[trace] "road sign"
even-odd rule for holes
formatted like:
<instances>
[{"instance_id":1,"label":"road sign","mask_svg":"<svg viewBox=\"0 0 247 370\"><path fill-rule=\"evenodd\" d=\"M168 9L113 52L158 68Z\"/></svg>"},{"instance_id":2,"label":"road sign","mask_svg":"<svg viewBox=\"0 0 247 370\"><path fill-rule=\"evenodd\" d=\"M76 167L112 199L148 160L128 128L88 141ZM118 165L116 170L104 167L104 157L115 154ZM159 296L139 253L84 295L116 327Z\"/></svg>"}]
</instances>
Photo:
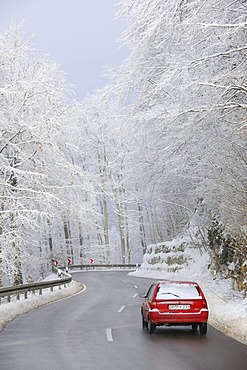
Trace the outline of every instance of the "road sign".
<instances>
[{"instance_id":1,"label":"road sign","mask_svg":"<svg viewBox=\"0 0 247 370\"><path fill-rule=\"evenodd\" d=\"M71 260L69 257L67 260L67 264L70 265L72 261Z\"/></svg>"},{"instance_id":2,"label":"road sign","mask_svg":"<svg viewBox=\"0 0 247 370\"><path fill-rule=\"evenodd\" d=\"M58 265L58 261L56 260L54 260L54 263L57 268Z\"/></svg>"},{"instance_id":3,"label":"road sign","mask_svg":"<svg viewBox=\"0 0 247 370\"><path fill-rule=\"evenodd\" d=\"M90 264L93 264L94 263L94 259L92 258L90 258L89 261Z\"/></svg>"}]
</instances>

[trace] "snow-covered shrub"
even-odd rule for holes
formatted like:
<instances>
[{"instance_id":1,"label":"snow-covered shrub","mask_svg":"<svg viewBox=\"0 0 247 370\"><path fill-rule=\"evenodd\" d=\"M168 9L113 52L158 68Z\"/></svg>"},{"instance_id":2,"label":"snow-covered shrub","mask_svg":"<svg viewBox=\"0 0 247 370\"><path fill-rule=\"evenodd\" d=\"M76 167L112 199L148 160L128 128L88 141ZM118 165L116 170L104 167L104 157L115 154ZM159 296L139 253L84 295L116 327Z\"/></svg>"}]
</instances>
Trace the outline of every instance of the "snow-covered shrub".
<instances>
[{"instance_id":1,"label":"snow-covered shrub","mask_svg":"<svg viewBox=\"0 0 247 370\"><path fill-rule=\"evenodd\" d=\"M247 235L241 237L237 236L230 235L226 232L222 223L215 217L212 222L212 226L208 230L208 241L209 249L212 260L211 264L211 268L216 274L218 273L222 275L226 278L231 277L238 290L242 291L246 295L247 288L246 284L247 268L246 264L247 258Z\"/></svg>"}]
</instances>

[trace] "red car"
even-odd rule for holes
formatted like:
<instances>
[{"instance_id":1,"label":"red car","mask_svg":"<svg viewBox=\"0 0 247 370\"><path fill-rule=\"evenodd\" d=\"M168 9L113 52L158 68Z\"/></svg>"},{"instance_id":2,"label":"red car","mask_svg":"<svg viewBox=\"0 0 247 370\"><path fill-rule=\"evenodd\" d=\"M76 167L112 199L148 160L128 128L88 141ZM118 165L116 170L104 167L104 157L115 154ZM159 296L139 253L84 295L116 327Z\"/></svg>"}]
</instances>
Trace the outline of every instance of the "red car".
<instances>
[{"instance_id":1,"label":"red car","mask_svg":"<svg viewBox=\"0 0 247 370\"><path fill-rule=\"evenodd\" d=\"M200 287L196 282L178 281L161 281L151 285L147 293L148 294L140 294L140 298L146 298L141 307L142 323L142 328L148 328L150 335L154 332L157 326L191 326L194 331L199 327L199 331L201 335L206 335L207 331L208 309L206 299Z\"/></svg>"}]
</instances>

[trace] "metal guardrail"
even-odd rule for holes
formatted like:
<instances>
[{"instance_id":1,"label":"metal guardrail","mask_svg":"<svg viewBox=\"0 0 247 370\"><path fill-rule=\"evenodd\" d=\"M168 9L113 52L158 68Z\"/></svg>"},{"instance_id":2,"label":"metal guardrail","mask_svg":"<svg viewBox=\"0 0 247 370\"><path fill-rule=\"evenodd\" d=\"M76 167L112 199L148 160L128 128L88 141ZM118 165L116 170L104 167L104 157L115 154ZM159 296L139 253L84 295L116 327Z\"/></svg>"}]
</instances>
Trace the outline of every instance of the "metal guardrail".
<instances>
[{"instance_id":1,"label":"metal guardrail","mask_svg":"<svg viewBox=\"0 0 247 370\"><path fill-rule=\"evenodd\" d=\"M69 270L74 269L87 270L91 270L97 268L108 269L112 268L129 269L134 269L139 267L141 265L137 264L97 264L91 263L93 264L79 264L73 265L75 264L69 265ZM65 269L65 267L58 267L61 269Z\"/></svg>"},{"instance_id":2,"label":"metal guardrail","mask_svg":"<svg viewBox=\"0 0 247 370\"><path fill-rule=\"evenodd\" d=\"M1 299L5 297L7 297L7 302L11 302L11 298L12 296L16 296L19 301L20 299L21 294L24 294L24 298L27 299L28 297L28 292L32 292L34 295L37 290L39 293L39 295L42 295L42 291L45 289L50 288L51 291L53 291L53 288L58 286L60 290L62 285L65 287L72 281L72 277L68 274L62 273L66 276L65 278L61 278L57 280L39 282L37 283L33 283L21 285L10 287L1 288L0 291L0 305L1 303Z\"/></svg>"},{"instance_id":3,"label":"metal guardrail","mask_svg":"<svg viewBox=\"0 0 247 370\"><path fill-rule=\"evenodd\" d=\"M58 268L53 268L54 272L58 272L58 269L62 270L62 274L67 277L57 279L59 280L46 281L21 285L10 287L0 288L0 305L1 303L1 299L7 297L7 302L11 302L11 297L16 296L19 301L21 294L24 294L24 298L27 299L28 297L28 293L31 292L35 294L36 290L41 296L43 290L49 288L52 292L54 287L58 286L60 290L63 284L65 288L72 280L72 277L67 273L63 271L66 267L58 266ZM87 264L89 265L81 264L76 265L70 265L68 269L92 270L96 268L110 269L111 268L117 268L124 269L137 268L141 265L135 264L125 264L127 265L119 264Z\"/></svg>"}]
</instances>

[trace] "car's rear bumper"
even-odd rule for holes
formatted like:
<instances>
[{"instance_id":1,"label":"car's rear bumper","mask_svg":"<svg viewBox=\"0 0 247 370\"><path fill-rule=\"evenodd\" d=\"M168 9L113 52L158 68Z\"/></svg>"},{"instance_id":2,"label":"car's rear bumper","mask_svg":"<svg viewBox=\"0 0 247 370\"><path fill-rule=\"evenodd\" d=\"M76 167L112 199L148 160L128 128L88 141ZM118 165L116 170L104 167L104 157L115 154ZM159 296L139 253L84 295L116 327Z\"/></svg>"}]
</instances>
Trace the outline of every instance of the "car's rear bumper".
<instances>
[{"instance_id":1,"label":"car's rear bumper","mask_svg":"<svg viewBox=\"0 0 247 370\"><path fill-rule=\"evenodd\" d=\"M156 309L154 309L149 311L149 318L153 323L160 324L184 324L182 323L187 324L200 323L207 322L208 318L208 310L204 309L196 313L175 312L175 313L171 312L161 313Z\"/></svg>"}]
</instances>

